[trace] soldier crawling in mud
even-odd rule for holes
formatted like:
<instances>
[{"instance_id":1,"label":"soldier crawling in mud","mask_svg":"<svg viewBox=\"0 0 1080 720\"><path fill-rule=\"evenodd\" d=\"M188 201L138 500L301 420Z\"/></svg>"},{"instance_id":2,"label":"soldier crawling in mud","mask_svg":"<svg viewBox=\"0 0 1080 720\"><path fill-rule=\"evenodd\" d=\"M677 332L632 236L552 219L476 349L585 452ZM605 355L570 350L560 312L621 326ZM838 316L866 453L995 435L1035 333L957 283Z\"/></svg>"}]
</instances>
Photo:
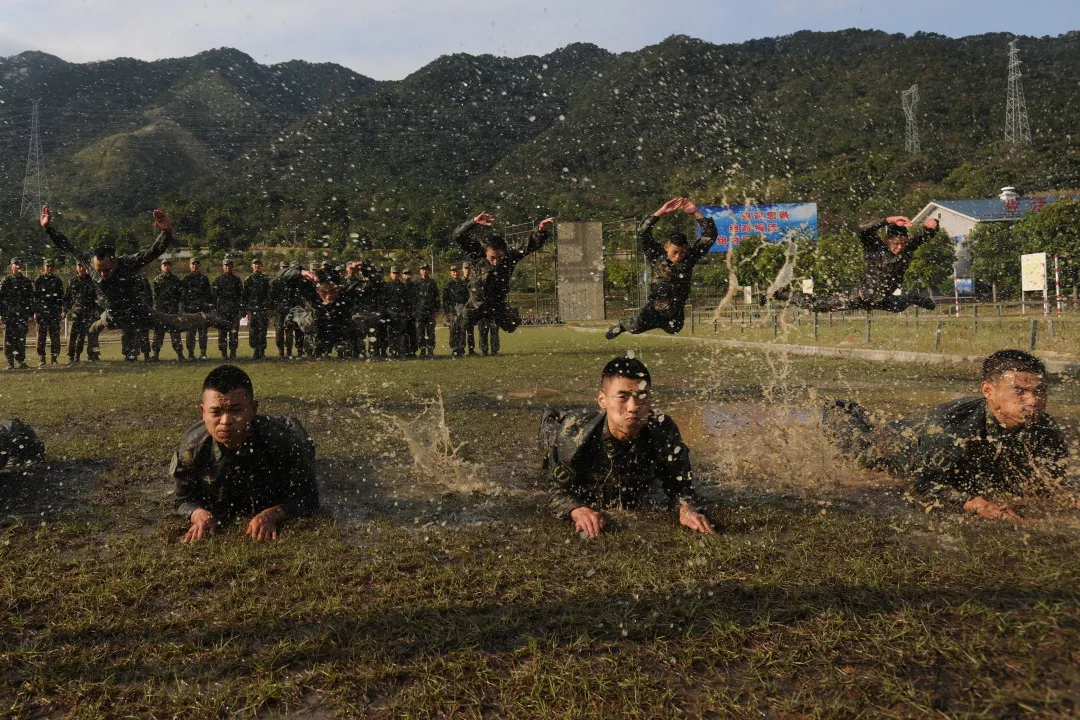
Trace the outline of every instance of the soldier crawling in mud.
<instances>
[{"instance_id":1,"label":"soldier crawling in mud","mask_svg":"<svg viewBox=\"0 0 1080 720\"><path fill-rule=\"evenodd\" d=\"M528 255L542 248L549 237L549 229L554 221L553 216L542 220L531 234L524 249L509 248L504 238L498 235L489 235L483 243L472 235L478 227L492 227L495 217L483 211L472 219L465 222L455 230L453 237L469 260L471 272L468 277L469 297L463 312L456 314L455 321L460 324L458 332L463 328L470 328L484 321L493 323L507 333L513 333L522 322L519 310L510 306L508 299L511 276L517 264Z\"/></svg>"},{"instance_id":2,"label":"soldier crawling in mud","mask_svg":"<svg viewBox=\"0 0 1080 720\"><path fill-rule=\"evenodd\" d=\"M632 318L625 323L618 321L607 331L606 336L609 341L628 331L634 335L659 328L670 334L678 334L684 326L684 308L690 293L694 266L705 257L717 239L717 231L714 221L699 212L696 205L686 198L674 198L666 203L641 223L637 231L638 249L653 267L654 280L648 291L648 303ZM701 230L701 239L691 247L684 233L673 232L668 235L663 247L653 239L652 230L661 217L680 210L695 217Z\"/></svg>"},{"instance_id":3,"label":"soldier crawling in mud","mask_svg":"<svg viewBox=\"0 0 1080 720\"><path fill-rule=\"evenodd\" d=\"M1008 506L1008 498L1050 495L1079 510L1080 503L1073 489L1064 485L1068 452L1060 427L1045 412L1047 393L1044 364L1037 358L1020 350L1001 350L983 360L981 395L954 400L934 408L927 416L904 419L876 428L866 410L853 401L832 401L824 407L823 424L843 454L853 457L865 467L913 480L916 492L934 504L973 513L990 519L1020 520L1020 515Z\"/></svg>"},{"instance_id":4,"label":"soldier crawling in mud","mask_svg":"<svg viewBox=\"0 0 1080 720\"><path fill-rule=\"evenodd\" d=\"M608 362L602 371L597 410L582 410L563 413L549 408L543 414L539 433L544 469L552 484L551 505L557 517L572 520L575 531L596 538L608 522L602 511L609 508L632 509L640 507L655 483L659 482L673 508L678 508L679 523L697 532L710 535L715 532L706 516L697 509L688 449L682 442L678 428L672 418L651 413L651 378L645 365L639 359L619 357Z\"/></svg>"},{"instance_id":5,"label":"soldier crawling in mud","mask_svg":"<svg viewBox=\"0 0 1080 720\"><path fill-rule=\"evenodd\" d=\"M913 225L907 217L893 216L886 219L873 220L860 225L860 239L863 246L864 264L863 278L853 292L816 296L797 290L790 295L791 305L817 312L828 312L860 309L865 310L884 310L890 312L901 312L914 305L930 310L935 309L935 303L929 295L906 293L895 294L902 284L904 276L916 250L936 234L938 226L936 219L930 218L909 238L909 228ZM886 230L884 242L878 234L883 226Z\"/></svg>"},{"instance_id":6,"label":"soldier crawling in mud","mask_svg":"<svg viewBox=\"0 0 1080 720\"><path fill-rule=\"evenodd\" d=\"M210 534L224 521L238 517L252 517L243 531L254 540L275 539L282 523L288 519L314 513L320 505L315 474L315 446L300 422L295 417L259 415L250 377L239 367L224 364L210 372L204 381L200 406L202 420L186 431L167 471L175 483L176 512L190 521L190 527L181 540L188 543L200 540Z\"/></svg>"}]
</instances>

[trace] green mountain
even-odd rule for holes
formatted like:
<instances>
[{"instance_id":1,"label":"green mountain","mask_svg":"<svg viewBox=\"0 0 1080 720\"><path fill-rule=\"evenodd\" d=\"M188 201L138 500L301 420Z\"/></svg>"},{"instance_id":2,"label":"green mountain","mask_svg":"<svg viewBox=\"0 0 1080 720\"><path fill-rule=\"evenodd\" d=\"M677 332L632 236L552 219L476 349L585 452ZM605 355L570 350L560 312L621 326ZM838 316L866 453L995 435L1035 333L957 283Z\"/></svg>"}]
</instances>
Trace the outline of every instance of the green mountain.
<instances>
[{"instance_id":1,"label":"green mountain","mask_svg":"<svg viewBox=\"0 0 1080 720\"><path fill-rule=\"evenodd\" d=\"M923 33L909 37L875 31L851 30L831 33L806 32L734 45L716 45L679 35L635 52L615 54L580 43L541 57L445 56L398 82L377 83L335 66L297 63L263 67L235 50L215 50L192 58L145 63L125 59L78 66L35 52L0 61L0 130L9 140L0 156L2 208L18 197L24 167L29 98L43 96L43 134L56 199L73 214L120 224L155 204L165 203L185 231L221 250L260 241L346 247L350 242L386 246L444 241L450 229L469 213L486 207L506 222L523 222L551 212L562 218L622 219L646 212L677 192L705 202L816 200L827 231L885 211L913 214L931 197L989 196L1006 184L1032 192L1080 187L1080 150L1074 138L1080 103L1080 33L1019 40L1033 144L1021 150L1003 145L1009 35L991 34L958 39ZM906 154L900 93L918 83L922 154Z\"/></svg>"}]
</instances>

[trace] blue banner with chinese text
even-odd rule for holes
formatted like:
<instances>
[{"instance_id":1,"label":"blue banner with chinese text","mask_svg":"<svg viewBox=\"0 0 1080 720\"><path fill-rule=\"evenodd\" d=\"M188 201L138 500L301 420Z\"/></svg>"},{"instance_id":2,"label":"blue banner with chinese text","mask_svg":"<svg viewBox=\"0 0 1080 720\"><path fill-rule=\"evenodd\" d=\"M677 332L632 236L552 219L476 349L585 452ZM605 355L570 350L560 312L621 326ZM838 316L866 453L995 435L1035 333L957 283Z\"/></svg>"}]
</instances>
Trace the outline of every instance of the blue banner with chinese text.
<instances>
[{"instance_id":1,"label":"blue banner with chinese text","mask_svg":"<svg viewBox=\"0 0 1080 720\"><path fill-rule=\"evenodd\" d=\"M700 213L715 220L718 232L718 241L709 252L727 252L729 248L737 246L744 237L760 236L773 243L784 242L794 237L803 237L814 240L818 239L817 203L787 203L732 206L699 206Z\"/></svg>"}]
</instances>

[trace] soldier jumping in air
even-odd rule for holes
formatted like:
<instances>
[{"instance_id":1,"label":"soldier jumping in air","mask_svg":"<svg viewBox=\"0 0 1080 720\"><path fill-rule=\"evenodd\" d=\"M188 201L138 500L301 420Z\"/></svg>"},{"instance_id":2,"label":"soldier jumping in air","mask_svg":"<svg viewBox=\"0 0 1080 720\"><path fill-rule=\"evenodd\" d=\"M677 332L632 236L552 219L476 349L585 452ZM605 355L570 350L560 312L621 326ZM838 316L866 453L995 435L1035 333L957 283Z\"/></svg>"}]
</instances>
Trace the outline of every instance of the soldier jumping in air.
<instances>
[{"instance_id":1,"label":"soldier jumping in air","mask_svg":"<svg viewBox=\"0 0 1080 720\"><path fill-rule=\"evenodd\" d=\"M865 269L863 279L851 294L838 293L819 297L796 291L791 294L790 304L816 312L828 312L858 309L901 312L913 304L931 311L935 306L933 299L928 296L906 293L894 294L901 286L905 273L913 258L915 251L937 233L938 223L932 218L926 220L921 228L909 237L910 220L900 215L871 221L860 225L860 238L863 248ZM884 243L878 233L883 226L886 230Z\"/></svg>"},{"instance_id":2,"label":"soldier jumping in air","mask_svg":"<svg viewBox=\"0 0 1080 720\"><path fill-rule=\"evenodd\" d=\"M625 323L618 321L606 333L607 340L614 339L624 332L636 334L659 328L670 334L678 334L684 326L684 308L691 289L692 275L695 265L705 257L717 240L717 229L712 219L705 217L688 198L673 198L641 223L637 231L638 249L653 266L653 282L649 289L648 302L635 316ZM701 230L701 240L689 247L687 237L678 231L669 234L663 247L653 239L652 230L661 217L680 210L695 217Z\"/></svg>"},{"instance_id":3,"label":"soldier jumping in air","mask_svg":"<svg viewBox=\"0 0 1080 720\"><path fill-rule=\"evenodd\" d=\"M521 323L520 312L508 303L511 276L516 265L526 256L542 248L549 237L549 229L554 221L553 216L542 220L531 234L524 249L510 249L502 236L490 235L483 244L471 235L477 227L491 227L496 219L485 211L456 229L453 236L470 261L471 273L469 277L469 298L462 313L457 314L456 321L469 327L485 322L491 322L509 334L514 332Z\"/></svg>"},{"instance_id":4,"label":"soldier jumping in air","mask_svg":"<svg viewBox=\"0 0 1080 720\"><path fill-rule=\"evenodd\" d=\"M114 327L129 331L135 328L147 330L158 324L168 329L189 330L223 324L220 318L207 313L170 315L156 311L143 297L139 282L141 269L164 253L172 239L172 225L167 215L161 210L154 210L155 225L161 233L150 248L135 254L118 256L111 245L99 245L92 254L80 251L61 233L51 226L51 213L47 205L41 211L40 224L55 245L89 268L99 294L105 301L108 310L88 330L89 342L96 347L97 337L103 329Z\"/></svg>"}]
</instances>

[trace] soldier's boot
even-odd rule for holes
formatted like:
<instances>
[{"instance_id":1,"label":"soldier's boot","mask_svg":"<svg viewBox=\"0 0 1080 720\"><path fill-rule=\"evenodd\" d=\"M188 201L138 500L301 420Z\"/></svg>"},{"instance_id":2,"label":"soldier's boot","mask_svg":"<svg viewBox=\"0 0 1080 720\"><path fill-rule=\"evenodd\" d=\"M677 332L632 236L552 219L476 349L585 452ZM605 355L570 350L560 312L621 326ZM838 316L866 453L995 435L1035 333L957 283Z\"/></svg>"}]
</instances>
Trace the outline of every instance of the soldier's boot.
<instances>
[{"instance_id":1,"label":"soldier's boot","mask_svg":"<svg viewBox=\"0 0 1080 720\"><path fill-rule=\"evenodd\" d=\"M620 320L610 327L605 334L606 339L610 340L614 339L626 331L626 329Z\"/></svg>"},{"instance_id":2,"label":"soldier's boot","mask_svg":"<svg viewBox=\"0 0 1080 720\"><path fill-rule=\"evenodd\" d=\"M52 365L58 364L58 359L59 355L57 354L52 354L51 357L51 364L54 364Z\"/></svg>"},{"instance_id":3,"label":"soldier's boot","mask_svg":"<svg viewBox=\"0 0 1080 720\"><path fill-rule=\"evenodd\" d=\"M160 350L155 350L153 353L152 357L152 361L155 362L159 362L160 360Z\"/></svg>"},{"instance_id":4,"label":"soldier's boot","mask_svg":"<svg viewBox=\"0 0 1080 720\"><path fill-rule=\"evenodd\" d=\"M44 368L47 366L46 357L45 355L39 355L39 361L38 368Z\"/></svg>"}]
</instances>

